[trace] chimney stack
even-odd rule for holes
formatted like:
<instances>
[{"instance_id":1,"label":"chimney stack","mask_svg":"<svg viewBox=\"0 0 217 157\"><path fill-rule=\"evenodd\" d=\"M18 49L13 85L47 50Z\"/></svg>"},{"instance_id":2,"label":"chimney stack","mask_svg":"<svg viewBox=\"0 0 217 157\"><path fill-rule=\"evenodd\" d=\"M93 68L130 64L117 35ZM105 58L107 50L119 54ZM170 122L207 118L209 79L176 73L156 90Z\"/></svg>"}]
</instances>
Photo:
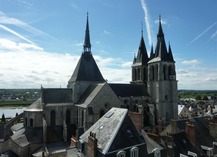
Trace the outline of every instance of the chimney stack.
<instances>
[{"instance_id":1,"label":"chimney stack","mask_svg":"<svg viewBox=\"0 0 217 157\"><path fill-rule=\"evenodd\" d=\"M187 136L191 142L191 143L195 145L195 128L194 124L190 122L186 122L185 127L186 130L185 131L187 135Z\"/></svg>"},{"instance_id":2,"label":"chimney stack","mask_svg":"<svg viewBox=\"0 0 217 157\"><path fill-rule=\"evenodd\" d=\"M96 134L92 132L90 132L90 134L88 138L87 149L87 157L96 157L97 151L97 143Z\"/></svg>"}]
</instances>

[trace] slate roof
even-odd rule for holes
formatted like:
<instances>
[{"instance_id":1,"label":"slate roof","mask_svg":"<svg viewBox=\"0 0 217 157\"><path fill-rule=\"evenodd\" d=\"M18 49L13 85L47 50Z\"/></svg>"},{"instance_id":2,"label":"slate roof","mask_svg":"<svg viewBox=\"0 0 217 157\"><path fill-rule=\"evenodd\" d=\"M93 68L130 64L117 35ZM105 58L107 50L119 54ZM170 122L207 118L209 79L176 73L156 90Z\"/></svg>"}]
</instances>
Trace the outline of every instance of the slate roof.
<instances>
[{"instance_id":1,"label":"slate roof","mask_svg":"<svg viewBox=\"0 0 217 157\"><path fill-rule=\"evenodd\" d=\"M42 102L46 104L51 103L68 103L73 102L72 99L72 89L70 88L42 88Z\"/></svg>"},{"instance_id":2,"label":"slate roof","mask_svg":"<svg viewBox=\"0 0 217 157\"><path fill-rule=\"evenodd\" d=\"M143 36L142 35L141 39L138 51L137 56L138 57L134 58L133 66L139 65L143 65L147 64L147 63L149 60L147 53L147 52Z\"/></svg>"},{"instance_id":3,"label":"slate roof","mask_svg":"<svg viewBox=\"0 0 217 157\"><path fill-rule=\"evenodd\" d=\"M173 135L174 147L175 152L175 156L180 156L180 152L181 153L185 155L189 154L188 153L188 151L195 152L193 153L199 154L197 155L204 153L199 149L195 148L191 143L187 137L186 133L183 131L179 133Z\"/></svg>"},{"instance_id":4,"label":"slate roof","mask_svg":"<svg viewBox=\"0 0 217 157\"><path fill-rule=\"evenodd\" d=\"M194 125L195 131L195 145L197 149L196 151L201 151L201 145L203 145L209 147L213 147L213 142L215 141L211 136L209 133L209 118L211 117L193 117L195 118L179 120L177 121L177 125L179 129L184 131L185 129L185 124L186 122L190 122Z\"/></svg>"},{"instance_id":5,"label":"slate roof","mask_svg":"<svg viewBox=\"0 0 217 157\"><path fill-rule=\"evenodd\" d=\"M83 134L80 137L80 141L88 142L88 137L90 133L91 132L96 134L96 138L98 141L97 145L100 152L104 154L108 153L108 152L131 146L137 144L145 143L144 139L140 136L130 117L127 115L128 111L127 109L119 108L112 108L102 117L92 126Z\"/></svg>"},{"instance_id":6,"label":"slate roof","mask_svg":"<svg viewBox=\"0 0 217 157\"><path fill-rule=\"evenodd\" d=\"M135 84L116 84L110 83L109 85L117 96L120 97L128 97L132 96L137 97L145 96L149 96L148 91L147 93L147 89L145 85Z\"/></svg>"},{"instance_id":7,"label":"slate roof","mask_svg":"<svg viewBox=\"0 0 217 157\"><path fill-rule=\"evenodd\" d=\"M101 82L105 82L105 81L94 59L91 52L90 36L89 31L89 27L88 16L87 14L87 18L85 36L84 44L83 46L84 50L81 56L73 73L69 81L67 82L72 83L76 81L88 81Z\"/></svg>"},{"instance_id":8,"label":"slate roof","mask_svg":"<svg viewBox=\"0 0 217 157\"><path fill-rule=\"evenodd\" d=\"M83 53L82 53L81 57L78 63L70 80L69 79L69 84L70 82L81 81L88 81L101 82L105 82L105 81L94 59L91 53L87 52Z\"/></svg>"},{"instance_id":9,"label":"slate roof","mask_svg":"<svg viewBox=\"0 0 217 157\"><path fill-rule=\"evenodd\" d=\"M86 90L82 95L80 99L77 104L78 104L77 106L85 108L89 105L99 92L105 84L106 83L95 83L97 84L93 84L89 85L89 86Z\"/></svg>"}]
</instances>

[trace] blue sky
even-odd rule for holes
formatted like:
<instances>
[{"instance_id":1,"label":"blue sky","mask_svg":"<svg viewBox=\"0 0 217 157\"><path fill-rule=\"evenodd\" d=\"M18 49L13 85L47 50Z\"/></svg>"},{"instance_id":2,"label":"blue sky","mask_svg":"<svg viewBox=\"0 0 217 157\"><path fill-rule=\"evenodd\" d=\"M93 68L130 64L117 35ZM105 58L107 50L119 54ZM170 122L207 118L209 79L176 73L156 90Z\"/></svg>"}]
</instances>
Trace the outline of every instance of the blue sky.
<instances>
[{"instance_id":1,"label":"blue sky","mask_svg":"<svg viewBox=\"0 0 217 157\"><path fill-rule=\"evenodd\" d=\"M92 48L92 52L103 75L108 82L127 83L131 81L131 66L134 54L137 52L141 36L141 23L143 23L143 34L148 52L152 43L155 47L159 15L161 15L166 43L171 45L176 65L178 84L178 89L208 89L217 90L217 14L216 10L217 4L216 0L205 1L191 0L174 1L168 0L161 1L157 0L63 0L48 0L44 1L32 0L2 0L0 3L0 88L40 88L41 84L44 87L66 87L68 81L71 76L83 49L83 44L86 20L86 13L89 12L90 33Z\"/></svg>"}]
</instances>

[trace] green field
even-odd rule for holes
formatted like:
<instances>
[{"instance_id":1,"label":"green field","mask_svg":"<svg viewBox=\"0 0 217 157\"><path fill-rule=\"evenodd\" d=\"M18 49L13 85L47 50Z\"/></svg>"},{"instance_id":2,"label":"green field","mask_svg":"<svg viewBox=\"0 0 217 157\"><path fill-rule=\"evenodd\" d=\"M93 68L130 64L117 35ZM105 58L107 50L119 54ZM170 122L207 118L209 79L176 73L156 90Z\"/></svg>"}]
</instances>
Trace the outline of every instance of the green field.
<instances>
[{"instance_id":1,"label":"green field","mask_svg":"<svg viewBox=\"0 0 217 157\"><path fill-rule=\"evenodd\" d=\"M28 106L34 102L32 101L0 101L0 107L24 107Z\"/></svg>"}]
</instances>

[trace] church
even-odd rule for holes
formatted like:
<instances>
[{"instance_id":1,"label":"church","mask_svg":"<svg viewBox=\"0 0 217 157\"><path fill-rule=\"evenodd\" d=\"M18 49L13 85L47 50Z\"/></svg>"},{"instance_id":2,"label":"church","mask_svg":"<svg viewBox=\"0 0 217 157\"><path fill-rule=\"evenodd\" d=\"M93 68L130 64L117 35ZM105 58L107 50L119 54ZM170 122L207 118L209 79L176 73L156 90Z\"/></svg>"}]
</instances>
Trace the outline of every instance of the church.
<instances>
[{"instance_id":1,"label":"church","mask_svg":"<svg viewBox=\"0 0 217 157\"><path fill-rule=\"evenodd\" d=\"M71 137L76 135L76 130L81 127L84 131L88 129L108 111L113 107L120 108L126 108L131 112L136 112L141 114L143 126L154 126L159 118L168 123L172 119L177 119L178 115L178 109L177 84L175 67L175 63L170 44L167 49L161 22L159 18L159 27L157 37L157 41L155 49L151 47L150 58L148 54L142 33L137 55L134 57L132 65L132 79L129 84L113 83L108 83L103 77L96 63L91 50L91 45L88 14L87 17L85 35L82 54L72 75L68 82L67 88L45 88L41 87L41 97L31 105L21 114L5 126L4 141L10 144L10 150L21 156L27 156L32 153L43 145L43 143L48 143L61 141L65 142L69 141ZM23 126L12 128L12 131L9 131L21 116L24 120ZM0 144L0 153L8 150L4 142ZM13 135L13 128L15 133Z\"/></svg>"}]
</instances>

